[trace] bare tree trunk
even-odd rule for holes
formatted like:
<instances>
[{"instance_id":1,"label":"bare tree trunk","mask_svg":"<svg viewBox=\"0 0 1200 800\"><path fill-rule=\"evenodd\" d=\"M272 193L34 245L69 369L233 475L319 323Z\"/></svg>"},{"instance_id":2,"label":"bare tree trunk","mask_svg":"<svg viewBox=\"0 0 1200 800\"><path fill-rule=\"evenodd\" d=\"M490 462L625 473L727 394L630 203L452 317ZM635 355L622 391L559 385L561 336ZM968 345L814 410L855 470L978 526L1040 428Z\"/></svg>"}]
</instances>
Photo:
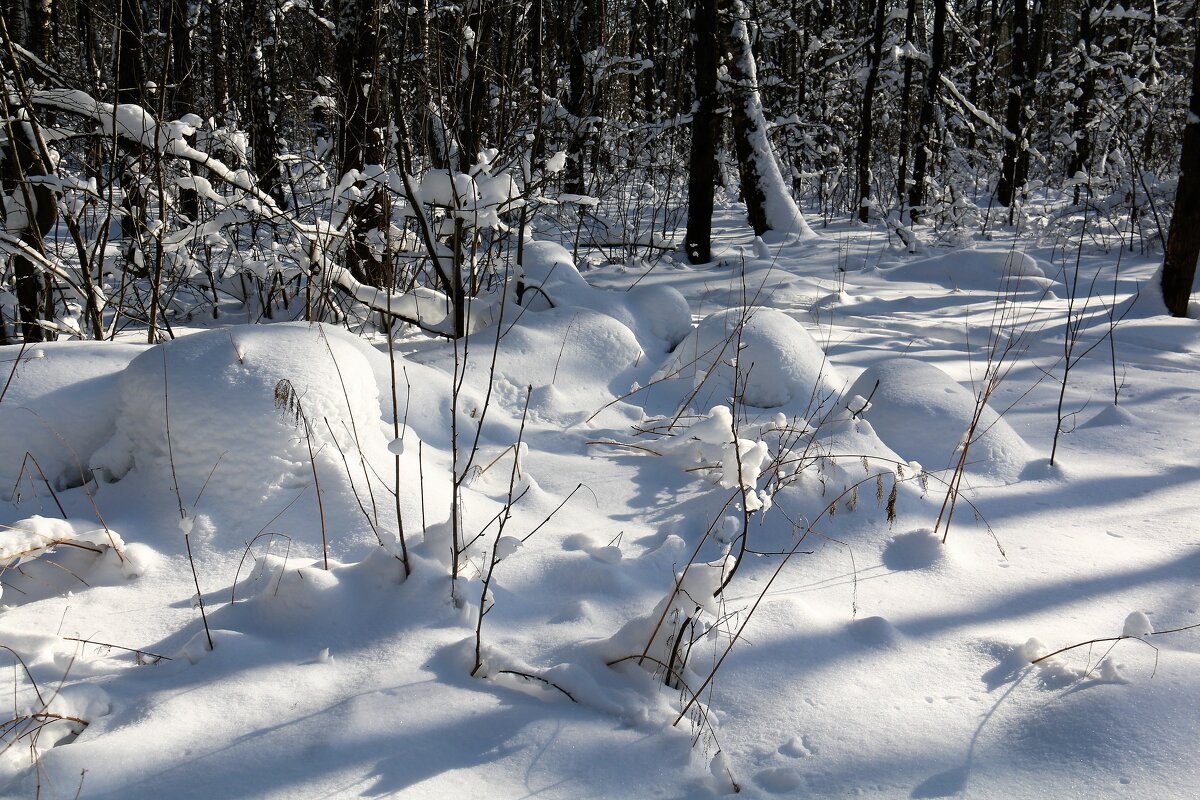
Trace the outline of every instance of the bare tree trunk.
<instances>
[{"instance_id":1,"label":"bare tree trunk","mask_svg":"<svg viewBox=\"0 0 1200 800\"><path fill-rule=\"evenodd\" d=\"M594 80L594 71L588 64L586 56L601 44L604 0L569 0L570 15L567 26L568 92L564 105L568 113L573 116L571 137L568 143L568 163L565 187L569 193L586 194L587 150L594 136L595 122L592 118L597 106L597 87Z\"/></svg>"},{"instance_id":2,"label":"bare tree trunk","mask_svg":"<svg viewBox=\"0 0 1200 800\"><path fill-rule=\"evenodd\" d=\"M1011 208L1018 192L1027 181L1029 169L1029 139L1036 88L1036 77L1040 66L1041 42L1042 0L1032 0L1032 10L1029 5L1030 0L1013 0L1012 67L1005 118L1005 146L1000 177L995 197L1004 206Z\"/></svg>"},{"instance_id":3,"label":"bare tree trunk","mask_svg":"<svg viewBox=\"0 0 1200 800\"><path fill-rule=\"evenodd\" d=\"M116 103L143 105L145 85L142 8L138 0L120 0L120 17L117 34L116 56ZM119 170L123 193L121 226L122 236L126 243L125 254L131 265L136 264L136 236L144 213L145 199L136 174L138 156L127 145L121 144L122 155Z\"/></svg>"},{"instance_id":4,"label":"bare tree trunk","mask_svg":"<svg viewBox=\"0 0 1200 800\"><path fill-rule=\"evenodd\" d=\"M384 139L385 121L381 101L381 30L383 0L341 0L335 54L341 103L344 111L339 139L340 146L339 171L343 176L352 169L359 170L369 164L382 164L384 160ZM374 259L366 235L373 229L386 229L389 222L390 205L385 187L379 187L354 208L349 240L346 246L346 265L354 277L364 283L377 286L389 286L391 264Z\"/></svg>"},{"instance_id":5,"label":"bare tree trunk","mask_svg":"<svg viewBox=\"0 0 1200 800\"><path fill-rule=\"evenodd\" d=\"M912 222L916 222L923 213L926 200L926 182L929 158L936 139L933 125L945 55L945 27L947 15L947 0L935 0L934 17L929 66L926 75L917 133L919 145L914 154L913 177L908 200Z\"/></svg>"},{"instance_id":6,"label":"bare tree trunk","mask_svg":"<svg viewBox=\"0 0 1200 800\"><path fill-rule=\"evenodd\" d=\"M262 0L253 0L245 4L245 11L250 20L250 46L246 54L245 69L250 82L247 102L249 134L253 151L252 166L261 186L282 206L285 200L281 181L278 172L278 135L275 121L276 89L274 78L275 47L279 37L276 15L262 6Z\"/></svg>"},{"instance_id":7,"label":"bare tree trunk","mask_svg":"<svg viewBox=\"0 0 1200 800\"><path fill-rule=\"evenodd\" d=\"M187 1L183 0L169 0L168 6L170 51L168 96L170 100L169 106L171 114L177 119L194 112L194 65ZM199 207L198 195L195 190L183 189L180 193L181 212L193 220L197 219Z\"/></svg>"},{"instance_id":8,"label":"bare tree trunk","mask_svg":"<svg viewBox=\"0 0 1200 800\"><path fill-rule=\"evenodd\" d=\"M876 0L869 65L863 92L860 120L860 133L857 151L857 169L859 205L858 216L861 222L866 223L869 219L869 204L871 196L871 162L873 143L874 121L874 98L878 83L882 54L884 35L886 0Z\"/></svg>"},{"instance_id":9,"label":"bare tree trunk","mask_svg":"<svg viewBox=\"0 0 1200 800\"><path fill-rule=\"evenodd\" d=\"M57 207L53 192L45 183L30 180L47 176L47 171L32 140L31 123L21 121L22 115L13 113L7 94L2 93L5 135L9 143L0 170L3 188L9 194L11 204L7 222L10 232L17 234L21 242L37 253L43 253L43 239L53 225L57 215ZM19 254L13 256L15 290L22 333L26 342L40 342L45 340L45 331L38 323L45 313L45 305L50 293L46 291L41 270L32 258ZM18 226L14 218L18 213L24 217Z\"/></svg>"},{"instance_id":10,"label":"bare tree trunk","mask_svg":"<svg viewBox=\"0 0 1200 800\"><path fill-rule=\"evenodd\" d=\"M684 251L692 264L706 263L711 260L711 235L716 169L717 141L720 121L716 114L717 96L718 27L717 0L696 0L693 10L695 85L695 102L693 113L688 190L688 212Z\"/></svg>"},{"instance_id":11,"label":"bare tree trunk","mask_svg":"<svg viewBox=\"0 0 1200 800\"><path fill-rule=\"evenodd\" d=\"M917 0L908 0L905 25L905 49L900 106L901 122L898 149L898 160L896 184L897 196L902 209L907 200L907 188L908 168L912 138L910 101L913 81L913 63L917 56L919 49L913 41L918 10Z\"/></svg>"},{"instance_id":12,"label":"bare tree trunk","mask_svg":"<svg viewBox=\"0 0 1200 800\"><path fill-rule=\"evenodd\" d=\"M212 68L212 92L213 110L219 115L228 109L230 100L228 78L226 70L227 48L225 39L224 18L221 6L222 0L206 0L208 7L208 23L212 38L211 44L212 54L211 58Z\"/></svg>"},{"instance_id":13,"label":"bare tree trunk","mask_svg":"<svg viewBox=\"0 0 1200 800\"><path fill-rule=\"evenodd\" d=\"M1187 315L1200 249L1200 40L1196 41L1193 62L1192 87L1188 119L1184 129L1180 171L1175 205L1170 224L1162 275L1162 292L1168 311L1174 316L1183 317Z\"/></svg>"},{"instance_id":14,"label":"bare tree trunk","mask_svg":"<svg viewBox=\"0 0 1200 800\"><path fill-rule=\"evenodd\" d=\"M1094 9L1095 0L1086 0L1080 6L1079 19L1080 75L1078 79L1078 94L1074 99L1076 107L1072 117L1074 148L1068 170L1068 178L1072 179L1082 171L1087 171L1092 156L1091 119L1091 104L1095 98L1096 86L1095 68L1092 60L1093 40L1092 15L1099 9ZM1074 187L1074 203L1078 204L1081 198L1080 187L1077 183Z\"/></svg>"},{"instance_id":15,"label":"bare tree trunk","mask_svg":"<svg viewBox=\"0 0 1200 800\"><path fill-rule=\"evenodd\" d=\"M482 49L491 36L491 15L484 12L485 3L481 0L465 3L465 26L472 31L473 36L464 38L461 44L461 62L455 87L458 95L457 112L458 116L457 137L459 143L458 168L460 172L469 173L475 164L482 147L487 85L484 79L484 71L479 62Z\"/></svg>"}]
</instances>

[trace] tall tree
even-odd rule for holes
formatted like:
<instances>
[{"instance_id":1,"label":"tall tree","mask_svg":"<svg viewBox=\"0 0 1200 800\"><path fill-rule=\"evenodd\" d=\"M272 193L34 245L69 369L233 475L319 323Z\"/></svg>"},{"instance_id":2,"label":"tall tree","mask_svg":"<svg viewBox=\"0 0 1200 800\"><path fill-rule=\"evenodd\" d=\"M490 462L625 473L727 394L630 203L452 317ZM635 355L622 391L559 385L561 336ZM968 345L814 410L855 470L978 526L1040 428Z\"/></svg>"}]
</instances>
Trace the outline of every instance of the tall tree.
<instances>
[{"instance_id":1,"label":"tall tree","mask_svg":"<svg viewBox=\"0 0 1200 800\"><path fill-rule=\"evenodd\" d=\"M717 107L718 25L717 0L697 0L692 11L693 23L693 56L695 71L695 95L692 118L692 135L689 166L687 231L685 237L685 253L692 264L706 263L711 260L711 233L716 171L717 142L720 120L716 113Z\"/></svg>"},{"instance_id":2,"label":"tall tree","mask_svg":"<svg viewBox=\"0 0 1200 800\"><path fill-rule=\"evenodd\" d=\"M51 293L46 292L41 270L34 257L44 252L43 239L53 225L57 214L56 198L46 182L35 179L47 177L48 171L34 140L35 132L26 110L15 107L10 103L7 92L0 92L0 110L4 112L3 131L7 146L0 164L0 184L7 195L8 212L5 227L16 236L26 251L13 256L15 292L23 337L26 342L42 342L46 336L39 322L44 313L44 304Z\"/></svg>"},{"instance_id":3,"label":"tall tree","mask_svg":"<svg viewBox=\"0 0 1200 800\"><path fill-rule=\"evenodd\" d=\"M244 77L248 80L247 119L252 149L252 165L262 188L273 196L278 203L283 204L284 196L278 170L278 111L276 97L279 91L276 81L276 55L280 34L279 15L267 6L271 0L246 0L244 11L249 23L249 46L246 52Z\"/></svg>"},{"instance_id":4,"label":"tall tree","mask_svg":"<svg viewBox=\"0 0 1200 800\"><path fill-rule=\"evenodd\" d=\"M340 0L335 47L335 61L342 114L339 139L338 171L341 176L369 165L383 164L385 156L383 133L386 127L381 98L381 29L384 0ZM385 187L379 186L356 205L345 253L346 265L356 279L377 286L389 285L388 264L374 259L368 240L370 230L387 228L391 208Z\"/></svg>"},{"instance_id":5,"label":"tall tree","mask_svg":"<svg viewBox=\"0 0 1200 800\"><path fill-rule=\"evenodd\" d=\"M1192 73L1192 87L1189 111L1184 129L1179 182L1167 242L1161 284L1164 300L1168 310L1174 316L1183 317L1187 315L1200 249L1200 36L1195 43Z\"/></svg>"},{"instance_id":6,"label":"tall tree","mask_svg":"<svg viewBox=\"0 0 1200 800\"><path fill-rule=\"evenodd\" d=\"M908 164L911 146L911 130L912 114L910 108L910 102L913 80L914 62L918 59L920 51L914 40L918 11L918 0L908 0L905 20L904 43L900 50L904 62L899 109L901 120L900 133L898 143L898 162L896 172L897 191L899 202L903 205L908 201L907 192Z\"/></svg>"},{"instance_id":7,"label":"tall tree","mask_svg":"<svg viewBox=\"0 0 1200 800\"><path fill-rule=\"evenodd\" d=\"M594 139L597 125L596 111L600 102L598 77L595 70L595 55L603 40L605 8L605 0L567 0L568 10L566 52L568 63L568 92L564 102L565 109L571 116L571 133L568 145L568 170L566 180L566 191L578 194L586 194L587 152Z\"/></svg>"},{"instance_id":8,"label":"tall tree","mask_svg":"<svg viewBox=\"0 0 1200 800\"><path fill-rule=\"evenodd\" d=\"M858 216L860 221L865 223L869 220L870 200L872 192L871 165L875 118L874 105L876 90L878 86L884 39L886 0L875 0L868 68L860 105L860 128L857 152L858 206Z\"/></svg>"},{"instance_id":9,"label":"tall tree","mask_svg":"<svg viewBox=\"0 0 1200 800\"><path fill-rule=\"evenodd\" d=\"M1011 68L1005 115L1005 143L1000 175L995 197L1003 206L1011 208L1018 192L1028 179L1030 160L1029 140L1037 85L1037 76L1041 62L1042 28L1043 15L1042 0L1013 0Z\"/></svg>"},{"instance_id":10,"label":"tall tree","mask_svg":"<svg viewBox=\"0 0 1200 800\"><path fill-rule=\"evenodd\" d=\"M727 67L729 75L732 135L738 162L743 200L746 205L749 223L757 235L770 231L811 236L812 232L785 184L768 137L768 125L759 90L756 59L753 52L749 29L750 15L742 0L721 0L719 6L725 49L729 56Z\"/></svg>"},{"instance_id":11,"label":"tall tree","mask_svg":"<svg viewBox=\"0 0 1200 800\"><path fill-rule=\"evenodd\" d=\"M948 0L934 0L934 16L928 68L926 72L917 129L917 146L913 156L913 176L909 191L908 203L912 221L917 222L923 213L926 200L926 184L930 154L935 144L934 120L945 57L945 30Z\"/></svg>"},{"instance_id":12,"label":"tall tree","mask_svg":"<svg viewBox=\"0 0 1200 800\"><path fill-rule=\"evenodd\" d=\"M1067 171L1069 179L1073 179L1078 173L1087 171L1092 157L1091 108L1096 94L1096 64L1094 51L1093 16L1100 11L1099 0L1084 0L1079 11L1079 63L1074 102L1075 110L1072 116L1072 128L1073 146L1072 155ZM1074 203L1080 203L1080 188L1077 183L1074 188Z\"/></svg>"}]
</instances>

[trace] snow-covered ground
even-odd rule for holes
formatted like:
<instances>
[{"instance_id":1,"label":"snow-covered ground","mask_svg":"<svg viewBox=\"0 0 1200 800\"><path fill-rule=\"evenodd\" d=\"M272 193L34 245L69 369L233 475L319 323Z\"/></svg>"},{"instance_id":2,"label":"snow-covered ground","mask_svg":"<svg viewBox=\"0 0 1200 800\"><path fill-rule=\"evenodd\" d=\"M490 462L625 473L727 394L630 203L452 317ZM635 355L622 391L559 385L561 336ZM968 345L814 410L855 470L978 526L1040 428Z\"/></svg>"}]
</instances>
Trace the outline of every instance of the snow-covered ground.
<instances>
[{"instance_id":1,"label":"snow-covered ground","mask_svg":"<svg viewBox=\"0 0 1200 800\"><path fill-rule=\"evenodd\" d=\"M527 302L458 346L405 333L390 360L385 343L302 323L195 329L164 345L65 343L0 350L0 559L5 560L0 615L6 702L0 793L7 797L709 797L739 790L750 797L1193 797L1200 780L1200 628L1157 634L1200 624L1200 323L1161 316L1150 258L1086 248L1076 269L1075 253L1003 238L914 256L892 250L880 229L837 224L804 241L751 241L725 208L713 265L593 266L577 272L566 250L546 243L527 247ZM452 584L452 430L458 430L462 536L468 545ZM1070 363L1057 455L1049 464L1064 366ZM1095 638L1105 640L1032 664L1041 655ZM404 580L398 513L413 568Z\"/></svg>"}]
</instances>

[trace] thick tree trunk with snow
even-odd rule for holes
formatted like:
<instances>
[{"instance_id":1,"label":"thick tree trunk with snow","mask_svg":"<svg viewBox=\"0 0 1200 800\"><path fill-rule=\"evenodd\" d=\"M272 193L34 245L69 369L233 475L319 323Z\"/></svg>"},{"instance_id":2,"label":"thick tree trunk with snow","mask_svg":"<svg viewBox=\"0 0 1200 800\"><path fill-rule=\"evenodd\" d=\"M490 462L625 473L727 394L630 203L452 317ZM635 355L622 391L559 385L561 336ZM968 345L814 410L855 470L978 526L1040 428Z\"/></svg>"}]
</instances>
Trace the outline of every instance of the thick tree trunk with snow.
<instances>
[{"instance_id":1,"label":"thick tree trunk with snow","mask_svg":"<svg viewBox=\"0 0 1200 800\"><path fill-rule=\"evenodd\" d=\"M911 128L912 114L910 107L914 65L919 49L914 39L918 10L917 0L908 0L905 24L904 62L900 106L901 122L898 149L897 184L896 188L899 202L902 208L907 201L907 190L908 168L911 146L912 132Z\"/></svg>"},{"instance_id":2,"label":"thick tree trunk with snow","mask_svg":"<svg viewBox=\"0 0 1200 800\"><path fill-rule=\"evenodd\" d=\"M196 111L194 102L195 68L191 43L191 31L189 25L188 3L184 0L169 0L167 8L170 51L168 96L170 113L177 119ZM181 212L194 221L198 217L199 203L196 191L184 188L180 193Z\"/></svg>"},{"instance_id":3,"label":"thick tree trunk with snow","mask_svg":"<svg viewBox=\"0 0 1200 800\"><path fill-rule=\"evenodd\" d=\"M251 143L253 150L252 165L261 187L282 205L284 197L277 167L278 155L278 133L275 121L276 113L274 64L276 43L279 38L279 28L275 14L271 13L262 0L253 0L245 4L244 9L251 22L250 46L245 56L245 73L249 79L248 122Z\"/></svg>"},{"instance_id":4,"label":"thick tree trunk with snow","mask_svg":"<svg viewBox=\"0 0 1200 800\"><path fill-rule=\"evenodd\" d=\"M143 43L144 31L142 8L138 0L120 0L120 15L115 56L117 81L116 94L117 103L143 105L145 82ZM136 237L145 213L145 200L136 175L136 152L123 146L120 170L120 179L124 193L121 222L122 235L126 242L125 252L127 260L135 264Z\"/></svg>"},{"instance_id":5,"label":"thick tree trunk with snow","mask_svg":"<svg viewBox=\"0 0 1200 800\"><path fill-rule=\"evenodd\" d=\"M725 49L729 56L730 97L732 130L741 179L741 186L749 223L758 236L768 231L797 234L805 237L814 235L805 221L782 176L768 137L768 125L758 89L757 67L749 34L749 13L742 0L721 0L719 5Z\"/></svg>"},{"instance_id":6,"label":"thick tree trunk with snow","mask_svg":"<svg viewBox=\"0 0 1200 800\"><path fill-rule=\"evenodd\" d=\"M693 113L688 190L688 212L684 251L692 264L706 263L711 260L711 236L714 194L716 179L716 154L720 119L716 116L717 94L718 29L717 0L697 0L693 12L695 83L695 102Z\"/></svg>"},{"instance_id":7,"label":"thick tree trunk with snow","mask_svg":"<svg viewBox=\"0 0 1200 800\"><path fill-rule=\"evenodd\" d=\"M1176 201L1170 224L1162 275L1163 298L1170 313L1181 318L1187 315L1200 249L1200 39L1196 43L1193 61L1192 90L1188 117L1183 137L1183 144Z\"/></svg>"},{"instance_id":8,"label":"thick tree trunk with snow","mask_svg":"<svg viewBox=\"0 0 1200 800\"><path fill-rule=\"evenodd\" d=\"M1067 177L1072 180L1078 173L1088 171L1092 155L1091 106L1095 98L1097 65L1094 61L1094 38L1092 17L1100 9L1094 9L1097 0L1086 0L1082 5L1079 12L1080 75L1078 79L1078 94L1075 102L1076 108L1072 116L1073 150ZM1074 203L1080 203L1080 187L1077 183L1074 188Z\"/></svg>"}]
</instances>

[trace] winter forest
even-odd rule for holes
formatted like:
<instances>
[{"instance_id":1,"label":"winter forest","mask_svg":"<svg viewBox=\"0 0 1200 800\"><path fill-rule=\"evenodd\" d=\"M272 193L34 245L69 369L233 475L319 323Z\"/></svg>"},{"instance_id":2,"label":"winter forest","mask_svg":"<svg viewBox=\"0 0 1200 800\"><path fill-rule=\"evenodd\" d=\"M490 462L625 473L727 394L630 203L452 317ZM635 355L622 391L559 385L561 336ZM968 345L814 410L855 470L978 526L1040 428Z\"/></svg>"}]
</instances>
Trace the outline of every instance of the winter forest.
<instances>
[{"instance_id":1,"label":"winter forest","mask_svg":"<svg viewBox=\"0 0 1200 800\"><path fill-rule=\"evenodd\" d=\"M1200 241L1200 13L1187 0L98 0L0 0L0 798L630 797L1192 797L1200 778L1200 466L1200 307L1191 302Z\"/></svg>"}]
</instances>

